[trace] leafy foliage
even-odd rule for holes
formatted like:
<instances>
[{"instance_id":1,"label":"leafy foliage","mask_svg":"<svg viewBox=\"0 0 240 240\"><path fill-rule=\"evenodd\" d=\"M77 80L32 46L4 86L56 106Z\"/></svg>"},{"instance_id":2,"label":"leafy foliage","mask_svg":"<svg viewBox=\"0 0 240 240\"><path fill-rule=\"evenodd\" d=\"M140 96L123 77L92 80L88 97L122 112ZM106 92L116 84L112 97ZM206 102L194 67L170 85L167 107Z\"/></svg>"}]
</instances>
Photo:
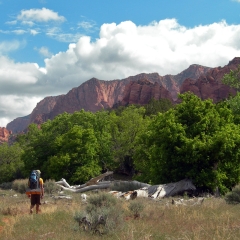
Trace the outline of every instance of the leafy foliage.
<instances>
[{"instance_id":1,"label":"leafy foliage","mask_svg":"<svg viewBox=\"0 0 240 240\"><path fill-rule=\"evenodd\" d=\"M82 110L72 114L64 113L59 115L55 118L44 123L40 129L34 124L30 125L28 133L19 137L18 141L24 151L21 158L25 165L25 171L26 177L32 169L41 169L43 177L49 179L59 179L64 177L71 183L83 183L107 170L118 170L123 171L128 170L128 174L135 169L137 179L152 184L156 184L182 180L184 178L192 178L196 186L213 191L219 186L222 194L239 182L240 178L239 157L240 131L236 119L236 114L229 105L228 100L215 104L210 100L203 101L193 94L187 93L179 96L182 102L173 108L169 102L152 100L147 107L134 106L122 107L115 111L101 111L93 113Z\"/></svg>"},{"instance_id":2,"label":"leafy foliage","mask_svg":"<svg viewBox=\"0 0 240 240\"><path fill-rule=\"evenodd\" d=\"M222 79L222 82L225 84L235 88L239 91L240 89L240 65L234 70L230 70L230 72L229 73L224 75Z\"/></svg>"},{"instance_id":3,"label":"leafy foliage","mask_svg":"<svg viewBox=\"0 0 240 240\"><path fill-rule=\"evenodd\" d=\"M144 106L145 110L146 108L146 113L144 113L148 116L153 115L155 115L160 112L162 113L167 111L172 108L173 108L173 103L168 99L161 99L157 100L153 98L153 99L150 100L149 103Z\"/></svg>"},{"instance_id":4,"label":"leafy foliage","mask_svg":"<svg viewBox=\"0 0 240 240\"><path fill-rule=\"evenodd\" d=\"M123 109L119 117L114 111L110 115L110 121L112 141L112 149L114 160L120 168L126 169L126 167L133 168L132 156L135 150L137 140L139 135L144 132L149 122L149 118L144 118L145 113L145 109L143 107L139 107L132 105Z\"/></svg>"},{"instance_id":5,"label":"leafy foliage","mask_svg":"<svg viewBox=\"0 0 240 240\"><path fill-rule=\"evenodd\" d=\"M19 144L15 143L15 144L10 146L6 143L5 143L1 145L0 146L0 183L13 181L14 179L22 177L22 173L24 165L22 160L21 159L22 150Z\"/></svg>"},{"instance_id":6,"label":"leafy foliage","mask_svg":"<svg viewBox=\"0 0 240 240\"><path fill-rule=\"evenodd\" d=\"M100 173L102 168L110 165L111 156L110 145L110 140L111 136L107 130L108 125L107 118L107 112L101 112L94 114L90 112L86 112L82 110L73 114L64 113L57 116L54 120L45 122L39 130L31 124L29 131L25 137L27 143L24 147L25 151L21 158L25 161L26 170L28 172L32 169L41 169L45 178L50 178L59 179L63 177L67 178L71 182L84 182L97 175Z\"/></svg>"},{"instance_id":7,"label":"leafy foliage","mask_svg":"<svg viewBox=\"0 0 240 240\"><path fill-rule=\"evenodd\" d=\"M213 191L218 186L223 193L240 181L239 175L240 171L239 165L240 161L239 157L240 131L238 126L233 123L233 119L232 112L224 105L219 106L214 104L210 100L202 101L196 96L189 93L179 95L183 102L174 108L163 114L158 114L145 133L141 136L135 156L135 162L136 166L142 173L139 179L153 183L164 183L174 181L178 181L185 178L191 178L197 187L205 187Z\"/></svg>"},{"instance_id":8,"label":"leafy foliage","mask_svg":"<svg viewBox=\"0 0 240 240\"><path fill-rule=\"evenodd\" d=\"M239 94L240 86L240 64L237 69L233 70L229 70L231 71L229 73L224 75L222 79L222 82L227 85L236 89L237 91L237 92L236 96L229 96L229 97L226 101L228 105L233 112L235 116L235 122L240 123L240 92Z\"/></svg>"}]
</instances>

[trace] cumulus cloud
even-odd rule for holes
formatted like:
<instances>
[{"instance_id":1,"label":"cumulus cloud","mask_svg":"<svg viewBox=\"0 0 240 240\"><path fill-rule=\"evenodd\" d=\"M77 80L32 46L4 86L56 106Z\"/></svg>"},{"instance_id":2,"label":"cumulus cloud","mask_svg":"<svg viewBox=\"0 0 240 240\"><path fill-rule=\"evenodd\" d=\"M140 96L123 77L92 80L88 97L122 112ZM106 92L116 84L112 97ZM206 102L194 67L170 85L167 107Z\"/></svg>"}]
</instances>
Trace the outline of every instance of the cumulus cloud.
<instances>
[{"instance_id":1,"label":"cumulus cloud","mask_svg":"<svg viewBox=\"0 0 240 240\"><path fill-rule=\"evenodd\" d=\"M90 37L80 35L78 39L72 42L67 49L54 55L50 55L48 48L43 46L39 51L46 56L44 68L39 68L38 64L28 63L17 63L5 57L0 57L0 94L5 95L22 97L25 103L29 98L62 94L77 86L93 77L104 80L121 79L133 75L145 72L146 73L158 72L162 76L168 74L177 74L189 67L190 64L198 64L211 67L224 66L235 57L240 56L240 25L228 25L224 20L220 22L207 25L200 25L192 28L188 28L179 24L176 19L166 19L158 22L153 22L146 26L138 26L130 21L126 21L119 24L113 23L107 24L103 24L100 29L99 38L93 41ZM59 35L63 34L57 27L48 31L51 37L55 38ZM23 104L29 115L33 109L31 105L27 106ZM0 52L5 47L0 45ZM7 119L7 115L3 118Z\"/></svg>"},{"instance_id":2,"label":"cumulus cloud","mask_svg":"<svg viewBox=\"0 0 240 240\"><path fill-rule=\"evenodd\" d=\"M32 97L17 95L0 95L0 114L1 116L0 121L0 125L1 127L5 127L9 122L18 117L26 116L29 115L31 109L35 108L37 104L43 98L39 97Z\"/></svg>"},{"instance_id":3,"label":"cumulus cloud","mask_svg":"<svg viewBox=\"0 0 240 240\"><path fill-rule=\"evenodd\" d=\"M42 73L39 68L37 64L33 63L17 63L10 59L4 56L0 56L0 86L1 84L0 92L1 96L3 93L4 95L9 94L16 94L18 93L22 95L38 95L38 91L34 92L31 91L38 83L42 77Z\"/></svg>"},{"instance_id":4,"label":"cumulus cloud","mask_svg":"<svg viewBox=\"0 0 240 240\"><path fill-rule=\"evenodd\" d=\"M158 22L154 22L147 26L136 26L133 22L129 21L123 22L118 25L114 23L101 25L100 36L96 41L92 42L90 37L84 36L79 39L76 43L70 44L67 52L61 52L45 60L47 75L53 82L57 79L59 87L65 87L66 84L76 86L92 77L107 80L114 79L118 79L144 72L148 73L153 72L157 72L161 75L172 74L177 74L189 66L194 63L212 67L225 65L234 57L240 55L240 25L229 25L224 21L208 25L189 28L182 26L174 19L166 19Z\"/></svg>"},{"instance_id":5,"label":"cumulus cloud","mask_svg":"<svg viewBox=\"0 0 240 240\"><path fill-rule=\"evenodd\" d=\"M56 21L61 22L65 21L65 18L63 16L59 16L59 14L58 13L51 10L50 9L42 8L43 9L38 9L22 10L20 14L17 17L18 20L22 21L26 21L25 23L29 21L32 22L36 21L37 22L41 22Z\"/></svg>"}]
</instances>

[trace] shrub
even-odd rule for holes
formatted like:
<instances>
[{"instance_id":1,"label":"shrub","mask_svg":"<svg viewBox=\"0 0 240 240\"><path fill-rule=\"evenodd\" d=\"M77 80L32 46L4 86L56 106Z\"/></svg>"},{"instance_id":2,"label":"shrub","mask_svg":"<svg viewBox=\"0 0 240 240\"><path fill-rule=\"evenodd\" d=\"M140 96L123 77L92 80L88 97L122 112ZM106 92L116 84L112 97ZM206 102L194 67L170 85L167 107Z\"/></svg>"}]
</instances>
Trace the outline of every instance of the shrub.
<instances>
[{"instance_id":1,"label":"shrub","mask_svg":"<svg viewBox=\"0 0 240 240\"><path fill-rule=\"evenodd\" d=\"M12 182L5 182L0 184L0 188L5 190L12 189Z\"/></svg>"},{"instance_id":2,"label":"shrub","mask_svg":"<svg viewBox=\"0 0 240 240\"><path fill-rule=\"evenodd\" d=\"M128 207L128 208L133 214L134 218L140 217L140 212L142 212L144 208L144 205L140 202L136 200L135 201L131 201Z\"/></svg>"},{"instance_id":3,"label":"shrub","mask_svg":"<svg viewBox=\"0 0 240 240\"><path fill-rule=\"evenodd\" d=\"M101 235L104 234L109 233L114 230L122 226L123 221L122 215L121 206L116 207L117 199L108 193L100 193L97 195L93 195L88 198L88 203L85 208L85 209L80 212L77 212L74 217L75 221L77 221L82 229L93 233L97 233Z\"/></svg>"},{"instance_id":4,"label":"shrub","mask_svg":"<svg viewBox=\"0 0 240 240\"><path fill-rule=\"evenodd\" d=\"M44 192L47 194L52 194L57 192L60 191L61 187L56 184L55 181L56 180L49 179L48 181L47 179L45 183L44 181Z\"/></svg>"},{"instance_id":5,"label":"shrub","mask_svg":"<svg viewBox=\"0 0 240 240\"><path fill-rule=\"evenodd\" d=\"M232 189L232 191L226 194L225 199L227 203L232 204L236 204L240 203L240 185L237 185L236 187Z\"/></svg>"},{"instance_id":6,"label":"shrub","mask_svg":"<svg viewBox=\"0 0 240 240\"><path fill-rule=\"evenodd\" d=\"M18 192L23 194L24 193L25 193L28 187L28 179L16 179L18 180L14 180L12 184L12 189Z\"/></svg>"}]
</instances>

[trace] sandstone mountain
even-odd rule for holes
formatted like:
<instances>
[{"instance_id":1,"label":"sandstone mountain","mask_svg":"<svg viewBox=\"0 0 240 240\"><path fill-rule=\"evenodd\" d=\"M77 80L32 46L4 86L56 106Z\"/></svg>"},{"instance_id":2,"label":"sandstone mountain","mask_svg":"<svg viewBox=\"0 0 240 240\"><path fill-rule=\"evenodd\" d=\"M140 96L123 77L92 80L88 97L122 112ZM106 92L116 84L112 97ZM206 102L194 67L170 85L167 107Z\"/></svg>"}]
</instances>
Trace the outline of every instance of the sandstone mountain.
<instances>
[{"instance_id":1,"label":"sandstone mountain","mask_svg":"<svg viewBox=\"0 0 240 240\"><path fill-rule=\"evenodd\" d=\"M240 58L234 58L229 64L223 67L211 68L194 64L189 66L189 68L176 75L171 75L161 76L157 73L143 73L123 79L119 80L104 81L93 78L85 82L78 87L72 89L67 94L54 97L47 97L40 101L29 116L22 118L18 118L14 120L7 125L7 129L12 130L14 133L23 131L31 123L35 123L40 124L64 112L72 113L82 109L89 111L95 112L101 109L107 109L117 105L140 104L144 105L152 98L158 99L163 98L167 98L174 102L177 102L177 94L189 91L193 92L203 99L212 98L215 102L227 97L231 93L235 94L234 90L222 84L220 80L224 74L237 67L240 63Z\"/></svg>"},{"instance_id":2,"label":"sandstone mountain","mask_svg":"<svg viewBox=\"0 0 240 240\"><path fill-rule=\"evenodd\" d=\"M235 89L231 88L230 87L223 84L222 84L221 80L225 74L230 72L230 70L233 70L237 68L237 67L240 63L240 58L234 58L233 60L229 62L229 64L224 67L219 67L211 69L205 74L200 76L197 80L194 80L190 78L188 78L185 80L180 88L180 93L183 93L188 91L192 92L202 99L206 99L210 98L211 99L215 102L217 102L228 97L230 96L228 95L235 95L236 93Z\"/></svg>"},{"instance_id":3,"label":"sandstone mountain","mask_svg":"<svg viewBox=\"0 0 240 240\"><path fill-rule=\"evenodd\" d=\"M24 131L30 123L37 122L41 123L47 120L48 119L43 119L44 114L48 114L52 110L55 105L57 101L61 96L60 94L60 96L50 97L46 97L38 103L36 107L35 107L30 115L24 117L20 117L15 119L6 125L7 129L12 131L14 133L19 133ZM40 120L39 118L40 116Z\"/></svg>"}]
</instances>

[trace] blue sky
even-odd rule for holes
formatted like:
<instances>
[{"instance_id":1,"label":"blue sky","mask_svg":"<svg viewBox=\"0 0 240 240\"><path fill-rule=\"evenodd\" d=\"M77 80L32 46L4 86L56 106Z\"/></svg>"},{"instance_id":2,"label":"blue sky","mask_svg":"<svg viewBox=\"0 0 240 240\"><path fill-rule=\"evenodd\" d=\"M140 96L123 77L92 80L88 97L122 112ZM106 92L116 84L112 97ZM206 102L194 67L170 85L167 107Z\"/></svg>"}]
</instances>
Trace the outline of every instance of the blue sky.
<instances>
[{"instance_id":1,"label":"blue sky","mask_svg":"<svg viewBox=\"0 0 240 240\"><path fill-rule=\"evenodd\" d=\"M235 57L240 56L240 0L180 0L90 0L57 0L0 0L0 126L4 127L9 122L18 117L29 115L37 103L45 97L65 94L70 90L93 77L104 80L120 79L143 72L148 73L157 72L161 75L180 73L191 64L198 64L211 67L224 66Z\"/></svg>"}]
</instances>

